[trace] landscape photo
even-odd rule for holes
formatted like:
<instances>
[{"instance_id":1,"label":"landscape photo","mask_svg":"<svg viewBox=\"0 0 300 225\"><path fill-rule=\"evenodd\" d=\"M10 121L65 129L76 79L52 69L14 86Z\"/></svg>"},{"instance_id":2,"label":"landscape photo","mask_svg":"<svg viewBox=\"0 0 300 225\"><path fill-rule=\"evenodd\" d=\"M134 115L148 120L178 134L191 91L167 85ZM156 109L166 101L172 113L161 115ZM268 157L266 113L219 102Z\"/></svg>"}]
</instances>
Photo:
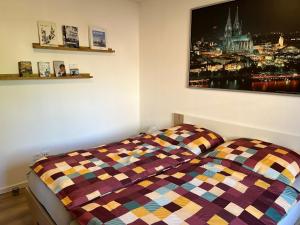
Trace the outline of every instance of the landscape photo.
<instances>
[{"instance_id":1,"label":"landscape photo","mask_svg":"<svg viewBox=\"0 0 300 225\"><path fill-rule=\"evenodd\" d=\"M300 4L299 0L238 0L192 10L191 41L190 57L189 80L189 87L198 88L208 88L238 90L283 93L296 94L300 94Z\"/></svg>"}]
</instances>

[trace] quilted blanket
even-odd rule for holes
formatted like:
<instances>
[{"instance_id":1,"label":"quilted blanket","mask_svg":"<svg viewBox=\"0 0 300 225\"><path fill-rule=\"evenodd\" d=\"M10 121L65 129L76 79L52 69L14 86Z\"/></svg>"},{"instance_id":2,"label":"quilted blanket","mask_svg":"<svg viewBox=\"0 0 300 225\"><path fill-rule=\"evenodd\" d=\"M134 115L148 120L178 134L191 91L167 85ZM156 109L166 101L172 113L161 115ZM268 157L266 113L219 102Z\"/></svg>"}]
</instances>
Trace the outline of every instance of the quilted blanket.
<instances>
[{"instance_id":1,"label":"quilted blanket","mask_svg":"<svg viewBox=\"0 0 300 225\"><path fill-rule=\"evenodd\" d=\"M126 224L137 225L144 225L148 224L163 225L169 224L176 225L182 225L186 224L195 225L207 224L214 225L224 225L231 224L236 225L253 224L257 225L268 224L277 224L286 214L300 199L299 193L291 187L279 181L270 179L246 169L235 163L227 160L220 160L209 158L199 160L195 158L187 163L158 175L150 177L133 185L92 201L86 204L71 210L72 214L76 217L78 222L82 225L122 225Z\"/></svg>"},{"instance_id":2,"label":"quilted blanket","mask_svg":"<svg viewBox=\"0 0 300 225\"><path fill-rule=\"evenodd\" d=\"M124 140L120 142L98 147L93 149L75 151L65 154L43 158L35 163L32 167L33 170L41 179L57 196L68 209L78 206L99 197L143 179L188 161L196 157L192 152L177 145L173 145L154 136L145 134L138 137Z\"/></svg>"}]
</instances>

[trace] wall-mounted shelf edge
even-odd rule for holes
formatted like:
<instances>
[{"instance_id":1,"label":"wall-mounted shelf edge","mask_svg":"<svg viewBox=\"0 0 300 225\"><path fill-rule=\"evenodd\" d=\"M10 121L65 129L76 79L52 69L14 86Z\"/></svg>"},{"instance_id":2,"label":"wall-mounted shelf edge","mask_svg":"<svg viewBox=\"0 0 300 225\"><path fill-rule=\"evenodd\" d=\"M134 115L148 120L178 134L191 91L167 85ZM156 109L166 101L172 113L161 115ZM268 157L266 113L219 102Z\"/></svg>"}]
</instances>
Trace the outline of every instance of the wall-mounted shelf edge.
<instances>
[{"instance_id":1,"label":"wall-mounted shelf edge","mask_svg":"<svg viewBox=\"0 0 300 225\"><path fill-rule=\"evenodd\" d=\"M54 76L53 74L49 77L41 77L37 74L33 74L32 76L20 77L19 74L0 74L0 80L50 80L73 79L90 79L94 77L89 74L90 73L81 73L83 74L75 75L70 75L59 77Z\"/></svg>"},{"instance_id":2,"label":"wall-mounted shelf edge","mask_svg":"<svg viewBox=\"0 0 300 225\"><path fill-rule=\"evenodd\" d=\"M110 48L104 50L98 49L92 49L89 47L80 46L79 48L72 48L66 47L62 45L54 46L42 46L38 43L32 43L32 47L35 49L43 49L54 50L71 51L91 52L111 53L115 53L115 50L114 50Z\"/></svg>"}]
</instances>

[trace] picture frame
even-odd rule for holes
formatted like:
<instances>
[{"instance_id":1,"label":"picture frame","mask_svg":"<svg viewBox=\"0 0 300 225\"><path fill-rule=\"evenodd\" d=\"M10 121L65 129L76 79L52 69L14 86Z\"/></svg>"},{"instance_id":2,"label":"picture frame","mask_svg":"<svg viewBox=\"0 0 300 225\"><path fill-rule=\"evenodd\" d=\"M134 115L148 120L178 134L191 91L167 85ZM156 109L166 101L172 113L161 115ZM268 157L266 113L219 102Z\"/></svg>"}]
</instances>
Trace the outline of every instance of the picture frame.
<instances>
[{"instance_id":1,"label":"picture frame","mask_svg":"<svg viewBox=\"0 0 300 225\"><path fill-rule=\"evenodd\" d=\"M39 76L44 78L47 77L51 77L50 68L50 62L38 62L38 70Z\"/></svg>"},{"instance_id":2,"label":"picture frame","mask_svg":"<svg viewBox=\"0 0 300 225\"><path fill-rule=\"evenodd\" d=\"M37 24L38 24L38 28L39 40L41 46L52 46L57 47L58 45L57 30L56 23L47 21L38 21Z\"/></svg>"},{"instance_id":3,"label":"picture frame","mask_svg":"<svg viewBox=\"0 0 300 225\"><path fill-rule=\"evenodd\" d=\"M60 77L68 75L66 73L66 67L64 61L53 61L53 63L54 73L56 77Z\"/></svg>"},{"instance_id":4,"label":"picture frame","mask_svg":"<svg viewBox=\"0 0 300 225\"><path fill-rule=\"evenodd\" d=\"M79 48L79 31L78 27L66 25L64 25L62 26L63 42L65 47L74 48Z\"/></svg>"},{"instance_id":5,"label":"picture frame","mask_svg":"<svg viewBox=\"0 0 300 225\"><path fill-rule=\"evenodd\" d=\"M190 57L188 81L188 87L193 88L210 89L214 90L219 89L225 90L293 94L300 94L300 37L299 24L300 16L295 9L299 4L299 0L290 0L288 4L283 0L276 0L276 5L274 0L236 0L210 5L205 7L197 8L191 10L191 24L190 47L189 53Z\"/></svg>"},{"instance_id":6,"label":"picture frame","mask_svg":"<svg viewBox=\"0 0 300 225\"><path fill-rule=\"evenodd\" d=\"M106 30L100 27L94 26L90 26L89 29L89 36L90 48L93 49L97 49L104 50L108 49L107 46L107 34Z\"/></svg>"}]
</instances>

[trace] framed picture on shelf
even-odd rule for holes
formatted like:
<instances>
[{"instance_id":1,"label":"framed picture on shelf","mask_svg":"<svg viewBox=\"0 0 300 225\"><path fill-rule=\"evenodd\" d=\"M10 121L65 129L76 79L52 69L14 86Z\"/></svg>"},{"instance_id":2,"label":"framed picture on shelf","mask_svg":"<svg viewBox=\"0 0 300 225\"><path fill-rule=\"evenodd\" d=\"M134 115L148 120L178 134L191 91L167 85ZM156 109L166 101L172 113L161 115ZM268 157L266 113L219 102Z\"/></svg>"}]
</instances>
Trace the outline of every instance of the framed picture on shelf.
<instances>
[{"instance_id":1,"label":"framed picture on shelf","mask_svg":"<svg viewBox=\"0 0 300 225\"><path fill-rule=\"evenodd\" d=\"M52 76L50 74L50 63L48 62L38 62L38 70L40 77L48 77Z\"/></svg>"},{"instance_id":2,"label":"framed picture on shelf","mask_svg":"<svg viewBox=\"0 0 300 225\"><path fill-rule=\"evenodd\" d=\"M65 66L64 61L53 61L53 63L54 73L56 77L66 76L66 70Z\"/></svg>"},{"instance_id":3,"label":"framed picture on shelf","mask_svg":"<svg viewBox=\"0 0 300 225\"><path fill-rule=\"evenodd\" d=\"M70 74L71 76L75 76L79 75L79 71L78 66L77 64L70 64L69 66Z\"/></svg>"},{"instance_id":4,"label":"framed picture on shelf","mask_svg":"<svg viewBox=\"0 0 300 225\"><path fill-rule=\"evenodd\" d=\"M93 49L101 49L106 50L107 48L107 39L106 31L103 29L98 27L90 26L89 29L89 34L90 48Z\"/></svg>"},{"instance_id":5,"label":"framed picture on shelf","mask_svg":"<svg viewBox=\"0 0 300 225\"><path fill-rule=\"evenodd\" d=\"M19 73L20 77L25 77L32 76L33 74L32 69L32 65L30 61L20 61L18 64L19 69Z\"/></svg>"},{"instance_id":6,"label":"framed picture on shelf","mask_svg":"<svg viewBox=\"0 0 300 225\"><path fill-rule=\"evenodd\" d=\"M38 21L38 29L40 45L43 46L58 46L56 24L52 22L42 21Z\"/></svg>"},{"instance_id":7,"label":"framed picture on shelf","mask_svg":"<svg viewBox=\"0 0 300 225\"><path fill-rule=\"evenodd\" d=\"M62 25L63 40L64 46L72 48L79 48L79 40L78 31L78 27L70 26L68 26L64 25L63 27Z\"/></svg>"}]
</instances>

